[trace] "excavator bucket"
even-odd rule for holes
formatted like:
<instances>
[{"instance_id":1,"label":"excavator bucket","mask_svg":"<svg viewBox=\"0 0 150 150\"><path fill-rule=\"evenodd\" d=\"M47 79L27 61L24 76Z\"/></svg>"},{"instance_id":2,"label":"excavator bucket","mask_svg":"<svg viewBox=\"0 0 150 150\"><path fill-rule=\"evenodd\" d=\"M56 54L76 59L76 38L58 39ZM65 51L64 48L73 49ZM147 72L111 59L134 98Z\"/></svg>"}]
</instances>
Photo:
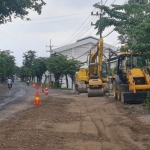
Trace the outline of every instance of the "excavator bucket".
<instances>
[{"instance_id":1,"label":"excavator bucket","mask_svg":"<svg viewBox=\"0 0 150 150\"><path fill-rule=\"evenodd\" d=\"M121 99L122 102L126 104L137 104L142 103L146 100L147 92L145 91L141 91L136 93L126 92L122 92Z\"/></svg>"}]
</instances>

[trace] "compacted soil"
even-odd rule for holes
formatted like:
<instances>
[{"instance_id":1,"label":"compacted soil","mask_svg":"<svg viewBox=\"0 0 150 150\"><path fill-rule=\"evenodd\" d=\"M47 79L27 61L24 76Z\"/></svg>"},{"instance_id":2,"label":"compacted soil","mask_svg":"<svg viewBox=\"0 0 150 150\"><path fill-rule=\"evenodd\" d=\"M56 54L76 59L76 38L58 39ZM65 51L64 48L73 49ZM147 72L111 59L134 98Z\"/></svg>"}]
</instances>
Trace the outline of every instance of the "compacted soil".
<instances>
[{"instance_id":1,"label":"compacted soil","mask_svg":"<svg viewBox=\"0 0 150 150\"><path fill-rule=\"evenodd\" d=\"M28 106L31 106L16 113L8 119L6 118L0 121L0 150L150 150L150 115L149 111L143 109L142 105L125 105L120 102L116 101L112 98L106 96L102 97L88 98L86 94L80 94L80 95L68 92L50 92L48 96L43 94L39 91L41 105L33 105L34 97L28 97ZM13 104L13 108L17 107L17 102ZM8 106L7 109L11 108L11 106Z\"/></svg>"}]
</instances>

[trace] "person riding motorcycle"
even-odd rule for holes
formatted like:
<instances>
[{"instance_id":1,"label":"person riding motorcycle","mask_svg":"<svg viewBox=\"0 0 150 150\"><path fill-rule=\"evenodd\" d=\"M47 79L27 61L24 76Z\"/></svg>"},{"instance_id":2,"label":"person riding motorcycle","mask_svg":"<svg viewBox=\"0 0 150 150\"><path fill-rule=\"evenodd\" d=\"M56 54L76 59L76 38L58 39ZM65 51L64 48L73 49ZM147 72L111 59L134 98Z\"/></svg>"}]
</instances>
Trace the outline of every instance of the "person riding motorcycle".
<instances>
[{"instance_id":1,"label":"person riding motorcycle","mask_svg":"<svg viewBox=\"0 0 150 150\"><path fill-rule=\"evenodd\" d=\"M9 83L10 84L12 88L12 79L10 77L7 79L7 83L9 87Z\"/></svg>"},{"instance_id":2,"label":"person riding motorcycle","mask_svg":"<svg viewBox=\"0 0 150 150\"><path fill-rule=\"evenodd\" d=\"M30 82L29 78L28 80L27 78L26 83L29 87Z\"/></svg>"}]
</instances>

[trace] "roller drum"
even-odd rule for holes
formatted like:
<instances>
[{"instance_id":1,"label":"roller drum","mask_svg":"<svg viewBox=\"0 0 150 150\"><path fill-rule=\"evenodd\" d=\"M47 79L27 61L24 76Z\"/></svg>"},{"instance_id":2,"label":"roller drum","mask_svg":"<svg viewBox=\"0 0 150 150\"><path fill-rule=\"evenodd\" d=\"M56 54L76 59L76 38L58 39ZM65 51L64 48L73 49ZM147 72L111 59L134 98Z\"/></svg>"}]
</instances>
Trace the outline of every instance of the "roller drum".
<instances>
[{"instance_id":1,"label":"roller drum","mask_svg":"<svg viewBox=\"0 0 150 150\"><path fill-rule=\"evenodd\" d=\"M77 82L75 86L75 90L79 93L87 93L87 88L85 83L83 82Z\"/></svg>"},{"instance_id":2,"label":"roller drum","mask_svg":"<svg viewBox=\"0 0 150 150\"><path fill-rule=\"evenodd\" d=\"M88 97L97 97L104 96L104 88L92 89L88 88Z\"/></svg>"}]
</instances>

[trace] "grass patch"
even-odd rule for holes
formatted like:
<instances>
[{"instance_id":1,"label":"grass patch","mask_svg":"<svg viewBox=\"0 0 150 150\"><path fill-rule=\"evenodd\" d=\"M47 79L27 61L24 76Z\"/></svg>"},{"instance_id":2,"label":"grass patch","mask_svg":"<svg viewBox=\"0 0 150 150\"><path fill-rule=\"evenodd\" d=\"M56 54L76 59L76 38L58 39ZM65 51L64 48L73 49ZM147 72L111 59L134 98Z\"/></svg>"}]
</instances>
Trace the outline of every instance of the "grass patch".
<instances>
[{"instance_id":1,"label":"grass patch","mask_svg":"<svg viewBox=\"0 0 150 150\"><path fill-rule=\"evenodd\" d=\"M146 100L145 100L143 105L144 109L150 109L150 92L148 92L147 95Z\"/></svg>"}]
</instances>

